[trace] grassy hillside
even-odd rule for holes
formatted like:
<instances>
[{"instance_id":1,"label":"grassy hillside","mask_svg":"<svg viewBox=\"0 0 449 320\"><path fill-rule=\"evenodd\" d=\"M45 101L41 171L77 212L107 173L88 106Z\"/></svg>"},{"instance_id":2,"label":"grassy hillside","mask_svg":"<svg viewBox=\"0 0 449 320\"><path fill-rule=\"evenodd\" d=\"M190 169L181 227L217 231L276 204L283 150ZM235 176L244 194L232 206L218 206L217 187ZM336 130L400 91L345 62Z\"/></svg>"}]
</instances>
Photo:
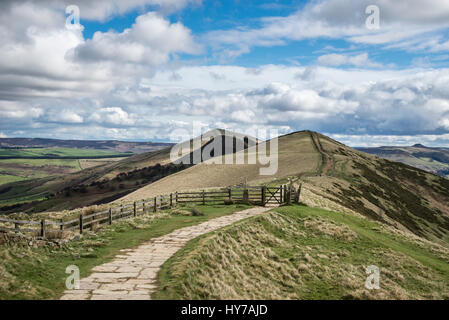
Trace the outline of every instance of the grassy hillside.
<instances>
[{"instance_id":1,"label":"grassy hillside","mask_svg":"<svg viewBox=\"0 0 449 320\"><path fill-rule=\"evenodd\" d=\"M74 172L81 170L79 160L71 159L4 159L0 161L0 185L11 182L45 177L50 175L63 174Z\"/></svg>"},{"instance_id":2,"label":"grassy hillside","mask_svg":"<svg viewBox=\"0 0 449 320\"><path fill-rule=\"evenodd\" d=\"M160 286L152 297L158 299L449 299L449 248L429 242L410 233L400 232L383 224L362 217L295 205L274 209L272 213L249 219L224 229L193 240L164 264L159 275ZM380 270L380 290L369 290L364 287L367 276L365 268L370 265L376 265Z\"/></svg>"},{"instance_id":3,"label":"grassy hillside","mask_svg":"<svg viewBox=\"0 0 449 320\"><path fill-rule=\"evenodd\" d=\"M358 150L391 160L401 162L408 165L419 168L426 171L434 173L443 177L449 178L449 148L432 148L417 144L410 147L396 147L392 146L373 148L357 148Z\"/></svg>"},{"instance_id":4,"label":"grassy hillside","mask_svg":"<svg viewBox=\"0 0 449 320\"><path fill-rule=\"evenodd\" d=\"M58 210L74 208L99 203L111 201L125 194L135 190L142 184L148 183L167 173L176 171L176 165L171 168L161 168L160 164L167 164L169 160L169 149L142 154L135 155L119 161L111 162L72 173L10 183L0 186L0 206L10 208L3 208L3 212L9 212L31 210L36 212L44 210ZM18 206L22 203L27 203L22 206ZM28 203L34 201L36 203Z\"/></svg>"},{"instance_id":5,"label":"grassy hillside","mask_svg":"<svg viewBox=\"0 0 449 320\"><path fill-rule=\"evenodd\" d=\"M266 166L259 162L256 164L247 164L248 155L253 154L258 155L256 146L240 152L244 157L246 164L210 164L211 160L205 162L194 166L180 173L165 178L155 183L140 189L124 197L123 200L136 200L152 194L167 193L177 190L184 190L213 187L224 187L239 184L243 182L247 179L249 183L255 184L264 183L294 175L315 175L320 164L320 156L315 150L310 138L310 134L306 132L300 132L300 133L284 136L279 139L278 147L279 151L279 165L277 173L272 176L266 176L260 175L259 169ZM266 149L270 149L269 142Z\"/></svg>"},{"instance_id":6,"label":"grassy hillside","mask_svg":"<svg viewBox=\"0 0 449 320\"><path fill-rule=\"evenodd\" d=\"M376 220L404 229L410 230L416 234L431 239L449 242L449 180L406 165L375 157L348 147L323 135L308 131L303 131L279 137L279 171L273 176L261 176L259 170L263 164L224 165L201 163L186 170L167 177L140 189L122 198L123 201L135 200L158 194L181 190L212 187L222 187L242 183L247 179L250 184L269 183L274 180L287 183L287 177L299 177L304 188L342 207L347 208ZM257 152L257 148L249 148L244 154Z\"/></svg>"},{"instance_id":7,"label":"grassy hillside","mask_svg":"<svg viewBox=\"0 0 449 320\"><path fill-rule=\"evenodd\" d=\"M30 149L0 149L0 185L11 182L42 178L49 176L67 174L79 171L85 168L117 161L132 155L128 153L121 153L104 150L100 150L64 148L32 148Z\"/></svg>"}]
</instances>

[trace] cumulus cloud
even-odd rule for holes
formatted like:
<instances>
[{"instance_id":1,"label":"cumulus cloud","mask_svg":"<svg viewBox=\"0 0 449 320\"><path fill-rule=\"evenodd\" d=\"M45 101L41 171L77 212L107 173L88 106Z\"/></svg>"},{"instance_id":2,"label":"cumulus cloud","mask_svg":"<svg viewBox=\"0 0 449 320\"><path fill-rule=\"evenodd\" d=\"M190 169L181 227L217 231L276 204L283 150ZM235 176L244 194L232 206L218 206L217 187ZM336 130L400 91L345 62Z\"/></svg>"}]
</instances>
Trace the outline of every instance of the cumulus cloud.
<instances>
[{"instance_id":1,"label":"cumulus cloud","mask_svg":"<svg viewBox=\"0 0 449 320\"><path fill-rule=\"evenodd\" d=\"M135 24L130 28L125 30L121 33L117 33L113 31L105 32L96 32L93 37L75 48L75 58L84 61L93 62L100 61L112 61L116 62L146 64L153 66L166 63L169 59L171 53L189 53L193 54L199 52L199 46L195 44L190 31L180 23L171 23L157 13L151 12L137 17Z\"/></svg>"},{"instance_id":2,"label":"cumulus cloud","mask_svg":"<svg viewBox=\"0 0 449 320\"><path fill-rule=\"evenodd\" d=\"M167 139L176 128L189 126L191 122L200 120L213 128L217 126L242 131L258 128L279 128L281 133L293 130L311 129L339 136L345 142L368 143L363 137L380 137L376 141L388 137L419 137L436 145L449 140L449 69L421 69L428 66L399 70L380 65L371 59L365 49L352 48L350 54L342 52L320 55L312 66L259 65L255 68L227 65L198 66L193 64L172 63L176 54L198 54L202 49L198 42L209 42L213 48L211 55L228 59L250 51L252 46L280 45L292 40L302 40L322 37L341 38L354 43L377 43L392 47L445 51L447 38L436 33L448 24L448 6L441 2L430 0L422 11L418 10L418 1L339 1L333 0L313 1L298 13L285 17L263 18L260 28L243 28L214 31L199 39L183 24L167 18L164 14L198 1L191 0L79 1L81 13L90 19L100 20L147 5L163 11L142 13L130 27L120 32L112 31L94 33L93 39L85 40L81 30L65 30L64 2L45 0L20 2L0 1L0 34L3 40L0 44L0 123L3 135L42 136L69 138ZM366 4L378 4L381 9L381 30L369 31L364 26ZM427 42L418 43L424 32L433 32ZM342 66L358 67L349 69L337 68Z\"/></svg>"}]
</instances>

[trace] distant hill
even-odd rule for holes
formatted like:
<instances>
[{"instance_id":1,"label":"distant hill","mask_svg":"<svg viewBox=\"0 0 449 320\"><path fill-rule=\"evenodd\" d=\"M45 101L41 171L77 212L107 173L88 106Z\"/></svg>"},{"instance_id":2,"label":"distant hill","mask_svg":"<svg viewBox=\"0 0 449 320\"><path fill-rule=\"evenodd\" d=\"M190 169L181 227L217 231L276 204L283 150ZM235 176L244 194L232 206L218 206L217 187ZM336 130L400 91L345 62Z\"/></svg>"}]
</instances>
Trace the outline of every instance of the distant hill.
<instances>
[{"instance_id":1,"label":"distant hill","mask_svg":"<svg viewBox=\"0 0 449 320\"><path fill-rule=\"evenodd\" d=\"M430 172L434 173L443 177L449 178L449 148L445 148L427 147L421 144L416 144L409 147L388 146L365 148L357 148L355 149L387 159L404 163L421 169Z\"/></svg>"},{"instance_id":2,"label":"distant hill","mask_svg":"<svg viewBox=\"0 0 449 320\"><path fill-rule=\"evenodd\" d=\"M146 142L128 142L113 140L64 140L54 139L32 138L0 138L0 148L16 149L19 148L70 148L85 149L106 150L118 152L131 152L136 154L159 150L170 146L172 143Z\"/></svg>"}]
</instances>

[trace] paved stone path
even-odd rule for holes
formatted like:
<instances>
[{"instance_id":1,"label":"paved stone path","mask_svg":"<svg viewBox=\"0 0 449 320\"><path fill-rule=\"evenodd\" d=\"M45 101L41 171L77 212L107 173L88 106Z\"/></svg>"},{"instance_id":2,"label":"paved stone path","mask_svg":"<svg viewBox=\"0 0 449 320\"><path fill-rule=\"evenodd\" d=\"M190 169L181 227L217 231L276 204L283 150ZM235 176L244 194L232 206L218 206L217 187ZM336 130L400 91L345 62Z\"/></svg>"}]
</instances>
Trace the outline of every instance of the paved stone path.
<instances>
[{"instance_id":1,"label":"paved stone path","mask_svg":"<svg viewBox=\"0 0 449 320\"><path fill-rule=\"evenodd\" d=\"M207 221L198 225L178 229L169 234L149 240L136 248L121 250L122 254L116 256L113 261L104 264L93 268L93 272L89 277L80 279L80 290L66 290L61 298L63 300L149 300L156 287L156 278L162 264L173 255L189 241L201 235L232 224L240 220L260 214L267 211L273 207L255 207Z\"/></svg>"}]
</instances>

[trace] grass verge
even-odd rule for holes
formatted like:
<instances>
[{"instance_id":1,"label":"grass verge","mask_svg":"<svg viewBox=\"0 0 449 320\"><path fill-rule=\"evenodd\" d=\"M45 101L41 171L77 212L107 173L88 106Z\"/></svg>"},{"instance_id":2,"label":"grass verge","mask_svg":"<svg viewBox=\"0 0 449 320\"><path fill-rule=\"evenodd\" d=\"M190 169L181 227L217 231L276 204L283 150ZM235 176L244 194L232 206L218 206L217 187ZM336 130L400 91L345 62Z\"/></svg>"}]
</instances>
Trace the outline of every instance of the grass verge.
<instances>
[{"instance_id":1,"label":"grass verge","mask_svg":"<svg viewBox=\"0 0 449 320\"><path fill-rule=\"evenodd\" d=\"M269 213L251 218L193 240L165 263L158 276L159 286L151 298L158 299L449 299L449 251L446 247L435 244L411 234L402 232L365 218L303 206L293 205L278 208ZM369 290L364 287L367 278L366 267L371 265L379 266L380 272L380 290Z\"/></svg>"}]
</instances>

